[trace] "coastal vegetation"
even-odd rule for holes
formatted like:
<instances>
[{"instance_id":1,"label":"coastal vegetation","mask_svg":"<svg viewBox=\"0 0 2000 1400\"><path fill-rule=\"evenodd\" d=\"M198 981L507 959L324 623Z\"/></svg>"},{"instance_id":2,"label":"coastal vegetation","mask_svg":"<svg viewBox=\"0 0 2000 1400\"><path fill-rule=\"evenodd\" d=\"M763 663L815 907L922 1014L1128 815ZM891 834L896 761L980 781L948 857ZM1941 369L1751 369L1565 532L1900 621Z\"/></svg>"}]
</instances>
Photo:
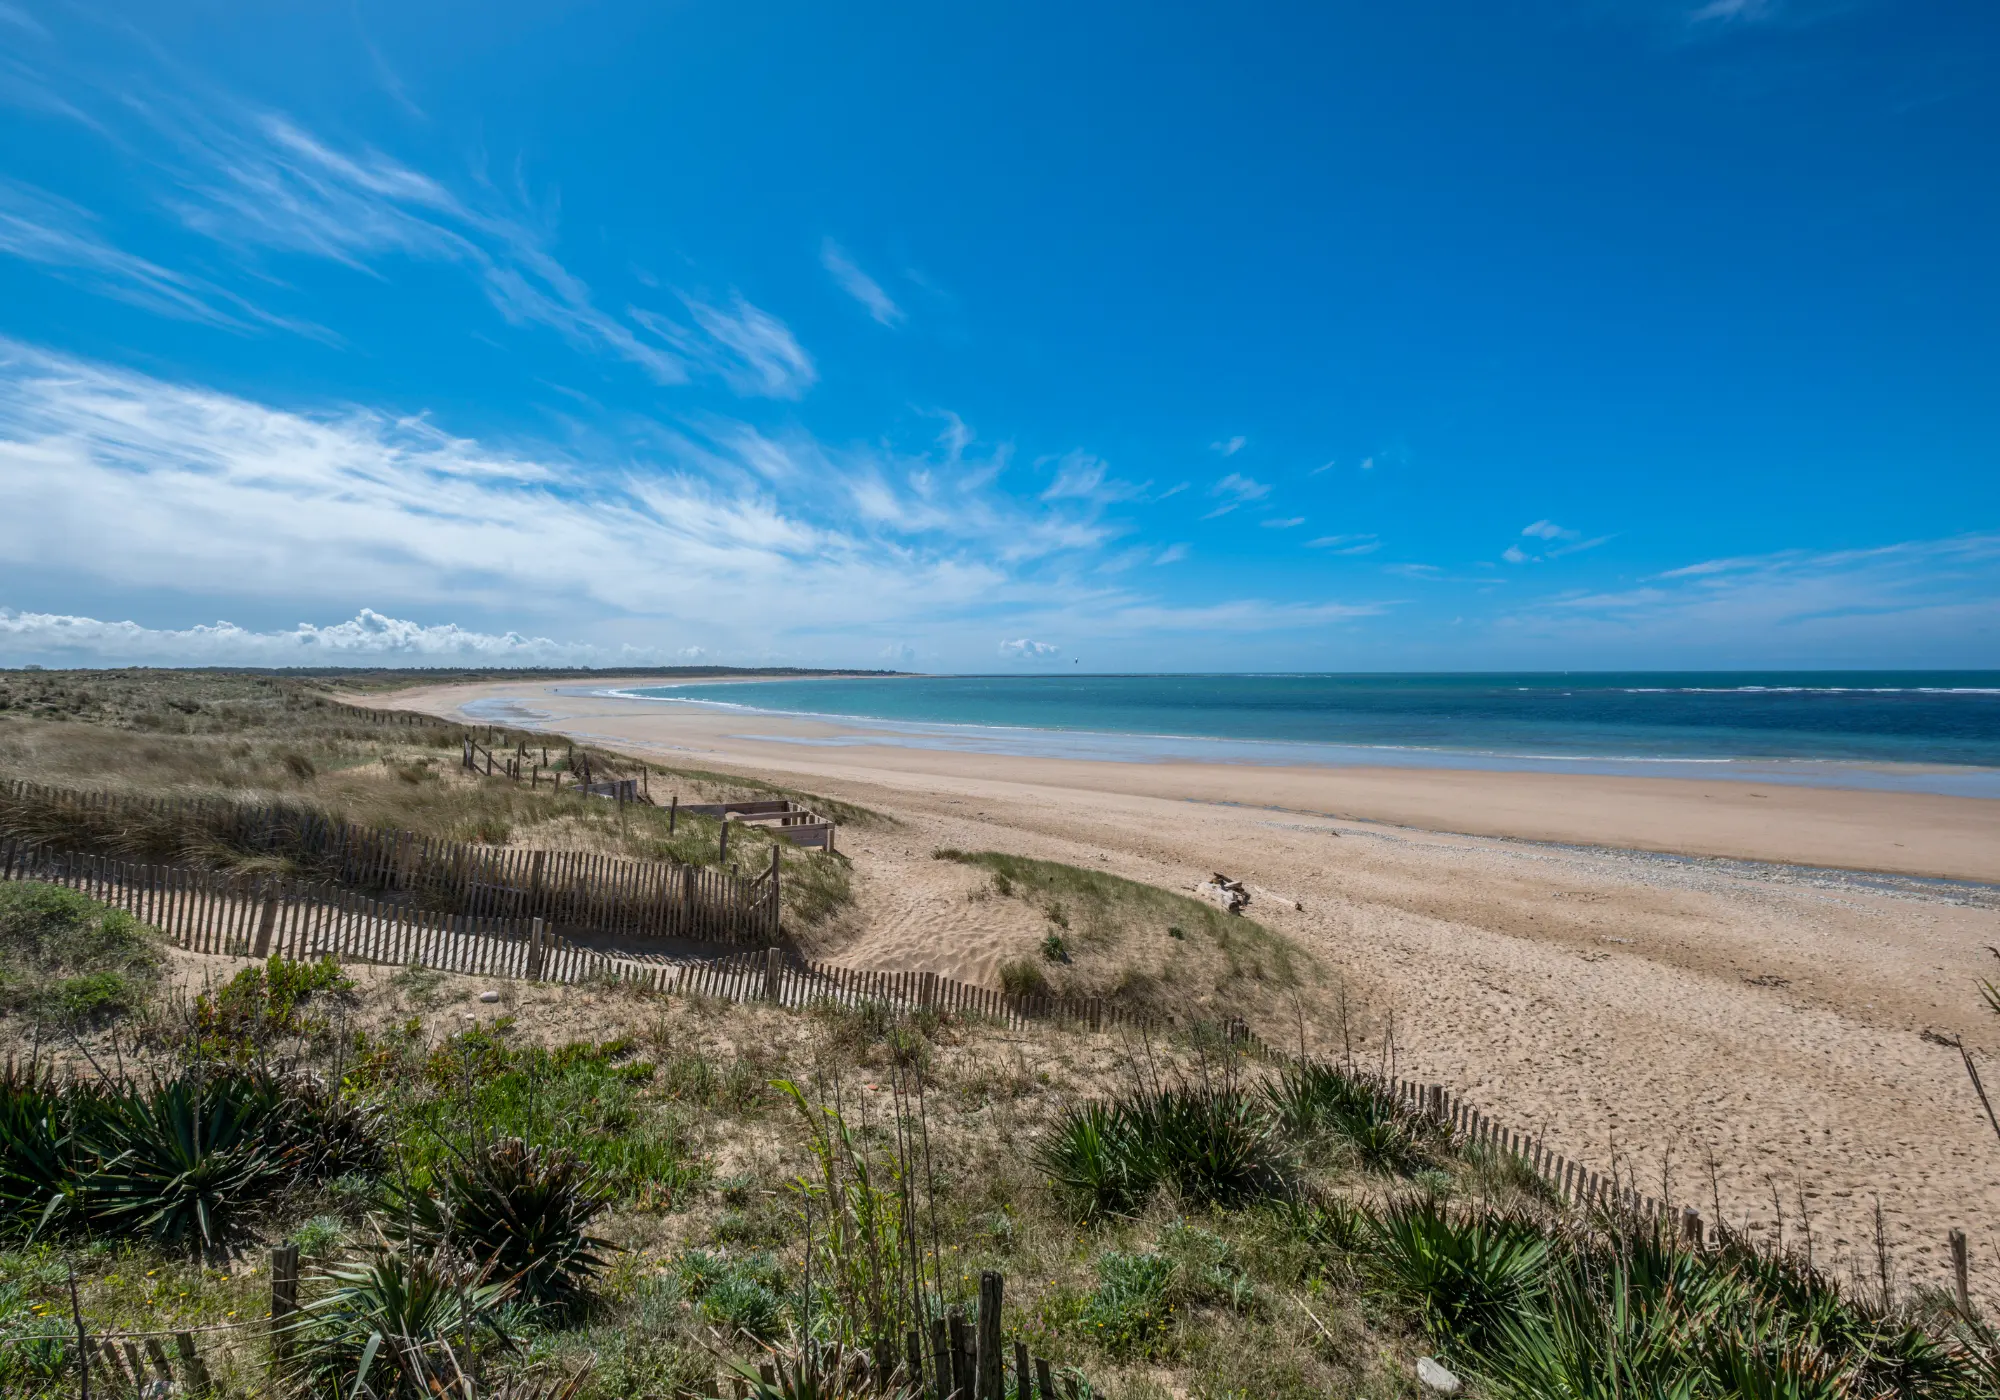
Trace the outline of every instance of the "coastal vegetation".
<instances>
[{"instance_id":1,"label":"coastal vegetation","mask_svg":"<svg viewBox=\"0 0 2000 1400\"><path fill-rule=\"evenodd\" d=\"M24 779L49 788L150 798L214 798L271 810L280 828L339 822L494 848L535 848L716 866L755 876L769 866L773 837L753 825L736 828L725 858L715 819L669 812L668 799L707 801L748 796L792 798L850 827L884 820L865 808L722 773L652 763L559 742L529 731L459 724L405 712L386 715L344 703L317 680L273 673L132 671L25 671L0 675L0 780ZM228 820L183 801L149 813L111 811L0 787L0 835L78 851L303 878L316 875L304 851L241 840ZM780 842L786 919L808 930L836 916L852 902L845 859L799 850ZM555 785L574 763L644 778L661 805L612 802ZM468 770L459 764L466 735L544 771L538 784Z\"/></svg>"},{"instance_id":2,"label":"coastal vegetation","mask_svg":"<svg viewBox=\"0 0 2000 1400\"><path fill-rule=\"evenodd\" d=\"M0 1084L0 1387L15 1395L74 1393L75 1333L198 1331L215 1393L302 1395L521 1395L561 1387L577 1399L702 1395L730 1372L842 1395L827 1358L867 1355L937 1308L975 1307L981 1271L1005 1274L1004 1336L1051 1360L1066 1395L1274 1397L1409 1395L1424 1357L1486 1395L1973 1397L2000 1383L1994 1332L1942 1296L1827 1278L1802 1241L1782 1253L1725 1234L1695 1246L1672 1224L1567 1207L1518 1163L1411 1109L1351 1061L1265 1059L1201 1022L1147 1038L828 1002L801 1009L655 994L629 986L507 985L494 1005L474 978L271 960L245 966L166 950L141 924L125 929L184 974L137 980L133 1003L42 1029ZM298 1312L272 1326L267 1248L290 1241L304 1257ZM71 944L70 975L131 965L129 940ZM85 901L60 913L65 927L102 928L111 912ZM47 886L18 885L27 908L46 907Z\"/></svg>"},{"instance_id":3,"label":"coastal vegetation","mask_svg":"<svg viewBox=\"0 0 2000 1400\"><path fill-rule=\"evenodd\" d=\"M1253 918L1230 914L1216 904L1101 871L996 852L938 848L932 857L990 872L987 894L1028 904L1047 924L1038 956L1010 961L999 970L1003 986L1014 995L1062 995L1102 998L1133 1009L1184 1016L1190 1005L1207 1017L1269 1017L1320 984L1320 969L1296 944Z\"/></svg>"}]
</instances>

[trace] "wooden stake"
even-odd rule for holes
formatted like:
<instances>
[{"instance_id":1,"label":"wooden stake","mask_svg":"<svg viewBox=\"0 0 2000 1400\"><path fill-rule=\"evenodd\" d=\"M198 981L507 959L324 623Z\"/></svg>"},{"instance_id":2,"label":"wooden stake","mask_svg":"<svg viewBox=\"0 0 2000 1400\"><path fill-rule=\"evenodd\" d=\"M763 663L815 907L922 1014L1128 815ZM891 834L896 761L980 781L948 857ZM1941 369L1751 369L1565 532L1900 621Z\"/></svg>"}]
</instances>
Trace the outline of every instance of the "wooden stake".
<instances>
[{"instance_id":1,"label":"wooden stake","mask_svg":"<svg viewBox=\"0 0 2000 1400\"><path fill-rule=\"evenodd\" d=\"M1954 1228L1949 1231L1948 1239L1954 1275L1956 1301L1961 1314L1970 1319L1973 1315L1969 1291L1967 1238L1963 1230Z\"/></svg>"},{"instance_id":2,"label":"wooden stake","mask_svg":"<svg viewBox=\"0 0 2000 1400\"><path fill-rule=\"evenodd\" d=\"M90 1400L89 1341L81 1317L73 1263L69 1268L68 1281L72 1307L73 1320L77 1336L77 1359L81 1400Z\"/></svg>"},{"instance_id":3,"label":"wooden stake","mask_svg":"<svg viewBox=\"0 0 2000 1400\"><path fill-rule=\"evenodd\" d=\"M1003 1302L1004 1280L1000 1272L988 1270L980 1274L974 1370L977 1400L1004 1400L1001 1342L1001 1319Z\"/></svg>"},{"instance_id":4,"label":"wooden stake","mask_svg":"<svg viewBox=\"0 0 2000 1400\"><path fill-rule=\"evenodd\" d=\"M206 1366L196 1349L193 1337L188 1331L175 1332L176 1348L181 1362L184 1385L191 1395L206 1396L212 1390L212 1383Z\"/></svg>"},{"instance_id":5,"label":"wooden stake","mask_svg":"<svg viewBox=\"0 0 2000 1400\"><path fill-rule=\"evenodd\" d=\"M298 1306L298 1293L300 1249L295 1245L286 1245L273 1250L271 1254L271 1296L270 1313L272 1358L275 1365L282 1360L288 1348L287 1327Z\"/></svg>"},{"instance_id":6,"label":"wooden stake","mask_svg":"<svg viewBox=\"0 0 2000 1400\"><path fill-rule=\"evenodd\" d=\"M251 957L261 960L267 958L270 952L271 939L278 913L279 899L277 893L268 893L264 901L260 919L251 950Z\"/></svg>"}]
</instances>

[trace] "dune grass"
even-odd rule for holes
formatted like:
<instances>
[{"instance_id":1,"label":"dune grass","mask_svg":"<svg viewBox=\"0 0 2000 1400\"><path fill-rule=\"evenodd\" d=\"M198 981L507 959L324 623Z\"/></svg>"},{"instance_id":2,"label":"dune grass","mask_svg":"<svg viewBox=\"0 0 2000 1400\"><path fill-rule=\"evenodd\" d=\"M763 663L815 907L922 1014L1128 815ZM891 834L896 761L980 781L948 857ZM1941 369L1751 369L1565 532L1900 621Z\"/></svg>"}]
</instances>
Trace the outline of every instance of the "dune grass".
<instances>
[{"instance_id":1,"label":"dune grass","mask_svg":"<svg viewBox=\"0 0 2000 1400\"><path fill-rule=\"evenodd\" d=\"M1046 934L1036 956L1014 959L1000 968L1003 987L1017 996L1056 993L1101 997L1176 1017L1267 1012L1277 999L1314 984L1318 972L1310 957L1280 934L1258 922L1189 896L1104 872L997 852L938 848L933 858L990 871L992 893L1032 905L1046 921Z\"/></svg>"},{"instance_id":2,"label":"dune grass","mask_svg":"<svg viewBox=\"0 0 2000 1400\"><path fill-rule=\"evenodd\" d=\"M883 821L865 808L707 770L675 768L585 749L595 766L629 774L644 768L659 806L624 804L468 772L459 766L460 742L469 731L500 752L519 749L535 762L563 768L568 745L550 736L422 718L390 723L345 704L312 681L269 673L130 671L0 673L0 776L60 787L151 796L207 795L288 807L303 817L315 816L457 842L574 851L713 866L722 863L717 821L685 814L671 824L665 801L676 792L684 802L784 796L811 806L844 825ZM136 859L176 861L312 878L316 872L280 851L237 849L183 816L143 819L0 797L0 834ZM809 929L836 915L852 901L846 861L779 842L787 923ZM749 876L768 869L773 837L757 827L732 830L728 867Z\"/></svg>"},{"instance_id":3,"label":"dune grass","mask_svg":"<svg viewBox=\"0 0 2000 1400\"><path fill-rule=\"evenodd\" d=\"M146 1001L159 980L164 959L161 936L128 913L96 902L76 890L37 882L0 883L0 1016L16 1015L73 1028L90 1027L135 1009Z\"/></svg>"},{"instance_id":4,"label":"dune grass","mask_svg":"<svg viewBox=\"0 0 2000 1400\"><path fill-rule=\"evenodd\" d=\"M552 1218L592 1252L573 1307L480 1297L465 1330L504 1329L512 1345L474 1351L481 1393L583 1369L576 1400L705 1394L719 1368L796 1355L807 1330L825 1347L866 1336L880 1283L867 1266L870 1243L916 1244L933 1302L969 1306L986 1268L1007 1277L1003 1334L1115 1400L1411 1396L1418 1356L1442 1357L1479 1395L1884 1396L1955 1400L1993 1393L1994 1333L1907 1287L1888 1299L1836 1287L1800 1259L1729 1243L1696 1252L1630 1219L1580 1220L1346 1067L1266 1065L1187 1032L1132 1040L1052 1027L1005 1030L977 1018L826 1004L805 1012L609 988L525 988L500 1019L463 1029L482 982L442 975L426 1000L431 1019L402 1023L393 984L363 987L345 1039L307 1046L301 1064L376 1129L385 1159L264 1196L231 1226L248 1262L288 1237L312 1244L304 1297L324 1315L376 1307L365 1289L426 1285L430 1266L398 1204L417 1192L462 1208L486 1158L518 1139L589 1186L585 1208ZM31 1394L61 1380L71 1266L88 1327L170 1327L259 1317L268 1286L258 1274L203 1265L183 1244L80 1230L0 1251L1 1386ZM263 1394L269 1371L262 1330L217 1335L210 1362L225 1395ZM355 1361L321 1350L347 1394ZM1412 1152L1377 1152L1388 1118Z\"/></svg>"}]
</instances>

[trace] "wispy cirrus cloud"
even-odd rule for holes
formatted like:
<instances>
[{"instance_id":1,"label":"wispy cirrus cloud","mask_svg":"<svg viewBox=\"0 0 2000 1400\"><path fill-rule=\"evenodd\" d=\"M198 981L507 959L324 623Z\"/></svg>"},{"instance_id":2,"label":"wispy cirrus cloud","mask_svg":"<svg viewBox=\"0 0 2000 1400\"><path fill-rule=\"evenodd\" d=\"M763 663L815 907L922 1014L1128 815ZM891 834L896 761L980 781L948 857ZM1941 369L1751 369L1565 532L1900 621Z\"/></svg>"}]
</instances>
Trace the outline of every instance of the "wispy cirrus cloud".
<instances>
[{"instance_id":1,"label":"wispy cirrus cloud","mask_svg":"<svg viewBox=\"0 0 2000 1400\"><path fill-rule=\"evenodd\" d=\"M1678 647L1722 661L1748 659L1762 665L1802 657L1824 665L1845 656L1879 664L1992 665L2000 661L2000 534L1986 532L1835 551L1792 550L1698 561L1653 575L1626 589L1559 594L1502 618L1502 625L1518 633L1600 644L1631 640L1649 648Z\"/></svg>"},{"instance_id":2,"label":"wispy cirrus cloud","mask_svg":"<svg viewBox=\"0 0 2000 1400\"><path fill-rule=\"evenodd\" d=\"M905 313L875 279L862 270L839 244L829 237L822 241L821 264L842 290L864 307L879 324L892 327L902 324L906 318Z\"/></svg>"},{"instance_id":3,"label":"wispy cirrus cloud","mask_svg":"<svg viewBox=\"0 0 2000 1400\"><path fill-rule=\"evenodd\" d=\"M1563 527L1548 519L1539 519L1524 527L1518 540L1502 552L1501 559L1510 564L1541 563L1599 547L1616 537L1610 534L1583 540L1580 531ZM1520 541L1535 541L1525 545Z\"/></svg>"},{"instance_id":4,"label":"wispy cirrus cloud","mask_svg":"<svg viewBox=\"0 0 2000 1400\"><path fill-rule=\"evenodd\" d=\"M256 260L273 255L321 259L378 279L395 258L463 267L497 313L509 324L550 329L576 350L631 363L660 385L681 385L698 376L718 379L739 395L796 399L817 380L814 362L782 320L735 293L720 299L680 294L680 312L629 304L621 314L600 305L589 285L556 255L554 218L480 180L466 180L469 193L376 149L344 146L279 113L218 93L101 103L94 114L28 76L0 69L15 100L56 111L112 136L112 122L134 123L168 147L156 202L183 225L239 255L259 297L272 294L272 280ZM32 213L22 213L27 198L18 187L7 201L13 219L0 251L55 267L99 290L168 314L229 326L253 322L322 334L310 324L263 310L256 297L122 251L92 231L87 213L45 199Z\"/></svg>"},{"instance_id":5,"label":"wispy cirrus cloud","mask_svg":"<svg viewBox=\"0 0 2000 1400\"><path fill-rule=\"evenodd\" d=\"M1134 499L1145 493L1146 485L1122 480L1111 476L1108 464L1101 459L1080 449L1074 449L1056 460L1056 474L1041 496L1044 501L1078 500L1101 506Z\"/></svg>"},{"instance_id":6,"label":"wispy cirrus cloud","mask_svg":"<svg viewBox=\"0 0 2000 1400\"><path fill-rule=\"evenodd\" d=\"M1260 522L1261 528L1284 530L1296 528L1306 523L1306 517L1271 518Z\"/></svg>"},{"instance_id":7,"label":"wispy cirrus cloud","mask_svg":"<svg viewBox=\"0 0 2000 1400\"><path fill-rule=\"evenodd\" d=\"M1382 547L1378 538L1375 534L1347 534L1322 536L1308 541L1308 548L1322 549L1338 555L1359 555L1372 552Z\"/></svg>"},{"instance_id":8,"label":"wispy cirrus cloud","mask_svg":"<svg viewBox=\"0 0 2000 1400\"><path fill-rule=\"evenodd\" d=\"M1213 442L1209 445L1210 450L1225 458L1232 457L1242 450L1248 440L1240 434L1226 439Z\"/></svg>"},{"instance_id":9,"label":"wispy cirrus cloud","mask_svg":"<svg viewBox=\"0 0 2000 1400\"><path fill-rule=\"evenodd\" d=\"M1219 480L1210 488L1209 495L1220 500L1221 504L1207 513L1202 519L1213 519L1232 512L1241 506L1265 498L1272 487L1241 473L1231 472Z\"/></svg>"},{"instance_id":10,"label":"wispy cirrus cloud","mask_svg":"<svg viewBox=\"0 0 2000 1400\"><path fill-rule=\"evenodd\" d=\"M109 587L233 596L253 577L268 596L349 605L357 593L412 606L520 610L526 598L542 611L680 618L780 630L856 617L919 615L1036 594L950 536L927 542L816 521L781 508L742 465L735 487L714 479L700 453L736 462L732 441L718 437L669 465L609 471L544 453L498 450L445 433L423 419L393 418L360 409L308 416L0 342L0 488L15 505L0 522L0 557L12 568L82 570ZM76 541L118 538L118 550L78 550Z\"/></svg>"},{"instance_id":11,"label":"wispy cirrus cloud","mask_svg":"<svg viewBox=\"0 0 2000 1400\"><path fill-rule=\"evenodd\" d=\"M322 328L267 313L244 298L203 279L172 270L118 248L101 233L97 218L79 205L22 182L0 177L0 253L51 268L59 275L91 291L110 296L159 314L237 331L272 326L330 338Z\"/></svg>"}]
</instances>

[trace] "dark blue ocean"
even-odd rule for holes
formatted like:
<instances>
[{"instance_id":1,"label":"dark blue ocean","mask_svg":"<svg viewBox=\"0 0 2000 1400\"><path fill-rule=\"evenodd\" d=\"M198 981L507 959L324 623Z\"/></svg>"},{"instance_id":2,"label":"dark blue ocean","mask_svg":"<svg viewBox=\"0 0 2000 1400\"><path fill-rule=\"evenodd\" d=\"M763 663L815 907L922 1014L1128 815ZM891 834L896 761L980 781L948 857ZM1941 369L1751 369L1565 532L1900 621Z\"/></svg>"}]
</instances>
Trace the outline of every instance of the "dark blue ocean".
<instances>
[{"instance_id":1,"label":"dark blue ocean","mask_svg":"<svg viewBox=\"0 0 2000 1400\"><path fill-rule=\"evenodd\" d=\"M1185 758L1294 763L1376 763L1626 772L1702 772L1708 776L1905 787L2000 796L2000 671L1956 672L1084 675L1080 676L956 676L697 684L633 688L627 696L737 710L754 735L756 714L819 715L858 723L867 739L823 738L799 743L889 742L996 752L1108 758ZM1874 771L1904 765L1996 770L1934 776Z\"/></svg>"}]
</instances>

